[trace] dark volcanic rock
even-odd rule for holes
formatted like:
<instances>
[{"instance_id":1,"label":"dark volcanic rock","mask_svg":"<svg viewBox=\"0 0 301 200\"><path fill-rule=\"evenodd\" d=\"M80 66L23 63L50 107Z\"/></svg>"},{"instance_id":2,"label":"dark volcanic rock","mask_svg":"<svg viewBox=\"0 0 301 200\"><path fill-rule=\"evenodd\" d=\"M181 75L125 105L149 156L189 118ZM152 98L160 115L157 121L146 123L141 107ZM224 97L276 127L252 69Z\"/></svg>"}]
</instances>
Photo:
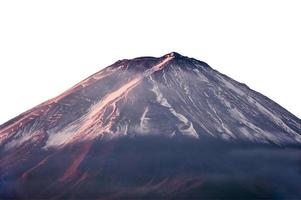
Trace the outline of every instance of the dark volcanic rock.
<instances>
[{"instance_id":1,"label":"dark volcanic rock","mask_svg":"<svg viewBox=\"0 0 301 200\"><path fill-rule=\"evenodd\" d=\"M209 67L206 63L174 53L170 53L160 58L146 57L119 61L84 80L61 95L39 105L0 126L0 198L113 198L244 198L301 198L300 186L301 182L301 121L273 101Z\"/></svg>"}]
</instances>

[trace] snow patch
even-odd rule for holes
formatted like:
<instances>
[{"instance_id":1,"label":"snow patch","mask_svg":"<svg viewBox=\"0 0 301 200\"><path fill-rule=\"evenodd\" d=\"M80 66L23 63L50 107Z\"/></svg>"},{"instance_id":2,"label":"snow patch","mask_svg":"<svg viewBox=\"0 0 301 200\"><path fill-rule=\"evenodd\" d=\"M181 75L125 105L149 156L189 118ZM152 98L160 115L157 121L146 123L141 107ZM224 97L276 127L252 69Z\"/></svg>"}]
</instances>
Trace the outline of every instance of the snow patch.
<instances>
[{"instance_id":1,"label":"snow patch","mask_svg":"<svg viewBox=\"0 0 301 200\"><path fill-rule=\"evenodd\" d=\"M234 91L241 96L244 96L245 94L245 92L240 89L232 84L232 83L221 76L218 76L219 80L228 88Z\"/></svg>"},{"instance_id":2,"label":"snow patch","mask_svg":"<svg viewBox=\"0 0 301 200\"><path fill-rule=\"evenodd\" d=\"M289 127L277 116L265 107L258 102L253 98L249 96L247 97L248 101L257 107L259 111L260 111L266 116L279 126L283 128L286 132L291 133L291 134L299 136L299 134L297 133Z\"/></svg>"},{"instance_id":3,"label":"snow patch","mask_svg":"<svg viewBox=\"0 0 301 200\"><path fill-rule=\"evenodd\" d=\"M147 114L149 110L148 105L144 110L140 119L140 123L138 127L134 130L140 134L145 134L150 132L149 122L147 122L151 119L147 117Z\"/></svg>"},{"instance_id":4,"label":"snow patch","mask_svg":"<svg viewBox=\"0 0 301 200\"><path fill-rule=\"evenodd\" d=\"M182 123L178 124L177 125L177 126L180 132L185 135L191 136L196 138L200 138L199 137L193 126L193 124L183 115L179 113L171 106L167 100L163 95L160 90L157 83L155 82L151 76L150 75L149 79L151 82L153 86L154 87L150 90L153 91L155 93L156 97L156 101L161 105L167 108L174 116L178 118L178 120Z\"/></svg>"},{"instance_id":5,"label":"snow patch","mask_svg":"<svg viewBox=\"0 0 301 200\"><path fill-rule=\"evenodd\" d=\"M202 81L209 83L209 81L207 77L198 70L200 69L193 69L193 70L200 79Z\"/></svg>"}]
</instances>

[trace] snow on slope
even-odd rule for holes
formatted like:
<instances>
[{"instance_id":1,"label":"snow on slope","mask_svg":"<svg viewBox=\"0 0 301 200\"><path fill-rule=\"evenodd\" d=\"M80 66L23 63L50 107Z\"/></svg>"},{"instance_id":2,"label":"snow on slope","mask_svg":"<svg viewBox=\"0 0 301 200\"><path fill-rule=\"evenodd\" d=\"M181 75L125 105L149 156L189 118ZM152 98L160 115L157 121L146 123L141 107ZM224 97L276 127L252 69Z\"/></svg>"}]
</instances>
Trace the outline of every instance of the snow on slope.
<instances>
[{"instance_id":1,"label":"snow on slope","mask_svg":"<svg viewBox=\"0 0 301 200\"><path fill-rule=\"evenodd\" d=\"M301 123L299 119L268 98L250 89L246 85L239 83L209 67L206 63L182 56L176 53L170 53L160 58L144 57L128 60L122 60L102 70L76 85L62 94L28 111L0 126L0 145L5 149L9 149L23 145L35 144L45 149L52 148L59 148L69 144L101 138L110 139L122 136L135 137L141 135L157 134L168 137L174 137L181 135L198 139L207 136L228 140L283 144L301 142Z\"/></svg>"}]
</instances>

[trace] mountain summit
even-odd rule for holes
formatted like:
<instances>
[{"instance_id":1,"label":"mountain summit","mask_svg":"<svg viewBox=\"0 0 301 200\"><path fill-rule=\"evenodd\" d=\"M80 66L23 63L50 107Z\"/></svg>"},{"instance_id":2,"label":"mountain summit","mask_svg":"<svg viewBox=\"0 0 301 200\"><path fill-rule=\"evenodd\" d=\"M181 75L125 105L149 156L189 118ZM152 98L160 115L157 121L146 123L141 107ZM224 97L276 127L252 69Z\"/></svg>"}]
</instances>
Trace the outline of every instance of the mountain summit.
<instances>
[{"instance_id":1,"label":"mountain summit","mask_svg":"<svg viewBox=\"0 0 301 200\"><path fill-rule=\"evenodd\" d=\"M185 141L195 142L202 141L224 142L226 144L277 145L275 146L296 145L301 144L301 120L271 100L261 94L215 70L204 62L173 52L158 58L152 57L142 57L129 60L121 60L85 79L62 94L39 105L0 126L0 174L2 182L0 182L0 193L6 197L43 197L47 194L53 197L58 188L65 188L65 192L60 192L62 199L81 184L85 185L87 191L90 185L94 197L98 197L95 188L100 187L106 187L102 194L110 194L111 188L99 185L96 179L90 178L99 176L97 166L104 167L105 159L116 159L119 155L121 160L126 158L114 151L115 157L110 157L110 144L125 140L129 143L143 140L142 144L148 144L157 139L169 143ZM185 184L192 180L188 177L194 173L179 178L184 185L177 185L178 178L171 176L167 179L151 178L141 182L150 186L145 188L157 191L161 184L166 186L166 192L178 187L187 192ZM42 177L48 170L54 175L45 179L44 189L37 193L32 187L38 187L37 182L31 181ZM139 195L146 194L136 186L135 191L139 190ZM95 158L95 152L99 152L100 158ZM111 175L108 182L114 182ZM27 185L24 190L18 187ZM151 138L147 143L144 138ZM80 197L81 193L74 197ZM123 166L121 161L118 165ZM195 183L198 187L200 182Z\"/></svg>"}]
</instances>

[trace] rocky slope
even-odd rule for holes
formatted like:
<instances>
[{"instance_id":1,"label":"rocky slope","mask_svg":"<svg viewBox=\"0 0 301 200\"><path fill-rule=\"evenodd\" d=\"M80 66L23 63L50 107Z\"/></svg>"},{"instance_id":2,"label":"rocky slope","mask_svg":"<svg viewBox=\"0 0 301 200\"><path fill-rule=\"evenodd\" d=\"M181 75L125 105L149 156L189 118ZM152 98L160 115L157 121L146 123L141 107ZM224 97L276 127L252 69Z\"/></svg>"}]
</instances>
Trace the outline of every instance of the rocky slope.
<instances>
[{"instance_id":1,"label":"rocky slope","mask_svg":"<svg viewBox=\"0 0 301 200\"><path fill-rule=\"evenodd\" d=\"M208 162L200 151L209 145L227 151L235 146L240 148L245 145L262 146L268 145L278 148L285 146L298 146L301 142L301 120L271 100L240 83L214 70L205 63L173 52L160 58L144 57L119 61L82 81L62 94L39 105L0 126L0 195L7 197L58 197L103 197L117 198L134 195L140 197L163 194L161 186L166 188L167 194L178 191L178 196L194 194L211 194L208 189L200 188L206 176L202 169L184 172L177 168L173 168L169 163L178 163L177 156L189 163L186 156L193 156L194 160L191 166L196 169L200 168L200 163ZM152 158L155 163L166 163L166 170L155 172L159 166L151 162ZM206 152L218 156L220 152L206 148ZM180 176L172 174L173 169L181 171ZM148 177L147 167L151 169L153 175ZM172 148L176 153L181 146L181 152L174 155ZM233 162L241 162L234 155ZM292 149L294 157L299 151ZM85 190L93 196L85 196ZM117 166L123 167L125 171L120 170ZM102 188L98 194L96 188ZM126 174L133 174L131 179ZM261 154L271 155L265 151ZM143 184L139 188L136 183ZM250 158L248 153L244 158ZM105 187L105 184L115 186ZM221 157L222 161L228 157ZM60 187L64 189L58 193ZM185 165L180 169L189 167ZM129 162L133 164L133 170ZM84 191L77 188L85 188ZM138 162L144 160L143 164ZM198 178L194 179L196 173ZM213 181L212 177L207 179ZM41 185L43 189L38 189Z\"/></svg>"}]
</instances>

